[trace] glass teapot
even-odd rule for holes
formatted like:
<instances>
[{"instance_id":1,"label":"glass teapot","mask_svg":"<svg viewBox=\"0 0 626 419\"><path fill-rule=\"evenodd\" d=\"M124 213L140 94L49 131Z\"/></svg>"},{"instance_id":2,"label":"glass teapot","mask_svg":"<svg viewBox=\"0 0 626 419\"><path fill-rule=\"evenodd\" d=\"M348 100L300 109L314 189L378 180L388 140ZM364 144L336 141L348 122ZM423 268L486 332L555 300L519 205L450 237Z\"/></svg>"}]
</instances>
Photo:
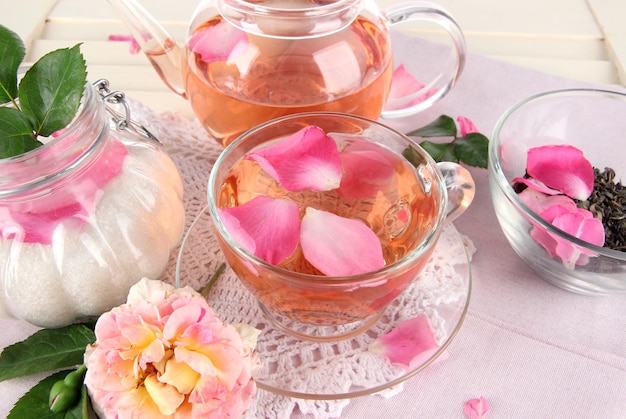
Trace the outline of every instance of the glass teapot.
<instances>
[{"instance_id":1,"label":"glass teapot","mask_svg":"<svg viewBox=\"0 0 626 419\"><path fill-rule=\"evenodd\" d=\"M418 1L403 2L381 11L374 0L202 0L194 12L184 46L179 45L136 0L108 0L124 21L162 79L174 92L188 99L196 116L212 136L225 146L246 130L274 118L294 113L317 111L331 111L359 115L370 119L404 117L426 109L447 94L461 73L465 60L465 39L456 21L439 5ZM388 100L394 67L389 29L391 25L406 21L432 22L442 27L452 40L452 53L437 67L444 67L430 80L418 80L418 91L406 97L394 98L392 107ZM411 47L411 53L421 54L417 47Z\"/></svg>"}]
</instances>

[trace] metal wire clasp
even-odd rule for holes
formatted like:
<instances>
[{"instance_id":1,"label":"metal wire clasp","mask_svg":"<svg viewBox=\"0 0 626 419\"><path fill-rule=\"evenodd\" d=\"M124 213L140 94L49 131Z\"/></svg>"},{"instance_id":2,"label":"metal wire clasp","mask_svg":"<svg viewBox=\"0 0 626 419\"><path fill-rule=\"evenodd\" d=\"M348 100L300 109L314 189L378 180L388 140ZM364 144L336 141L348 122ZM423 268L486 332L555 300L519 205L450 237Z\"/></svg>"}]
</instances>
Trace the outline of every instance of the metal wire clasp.
<instances>
[{"instance_id":1,"label":"metal wire clasp","mask_svg":"<svg viewBox=\"0 0 626 419\"><path fill-rule=\"evenodd\" d=\"M132 121L130 108L125 98L124 92L120 91L111 91L109 85L109 81L105 79L101 79L93 83L94 86L103 100L107 111L111 116L112 120L118 130L127 130L136 134L147 138L160 144L161 143L146 127L139 123ZM118 112L113 105L121 105L124 109L124 113Z\"/></svg>"}]
</instances>

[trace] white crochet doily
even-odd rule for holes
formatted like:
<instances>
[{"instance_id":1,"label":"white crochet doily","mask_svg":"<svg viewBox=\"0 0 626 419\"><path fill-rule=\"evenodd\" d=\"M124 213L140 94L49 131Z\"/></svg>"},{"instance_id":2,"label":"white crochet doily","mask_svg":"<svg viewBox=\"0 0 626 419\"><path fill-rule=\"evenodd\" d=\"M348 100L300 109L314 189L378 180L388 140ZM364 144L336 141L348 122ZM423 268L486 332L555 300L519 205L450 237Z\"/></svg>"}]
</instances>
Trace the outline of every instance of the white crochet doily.
<instances>
[{"instance_id":1,"label":"white crochet doily","mask_svg":"<svg viewBox=\"0 0 626 419\"><path fill-rule=\"evenodd\" d=\"M259 390L246 418L289 418L295 411L318 418L338 417L352 396L373 393L388 397L402 390L402 381L425 367L429 362L408 372L387 362L383 357L368 350L372 342L379 336L392 330L399 322L424 314L428 316L437 336L441 348L430 361L443 352L463 320L468 301L470 284L469 260L475 250L470 240L458 234L453 225L445 228L434 253L417 281L398 297L370 329L354 338L326 343L306 341L286 335L267 321L255 300L228 267L211 290L208 299L217 316L227 323L247 323L262 330L257 349L263 363L257 375ZM224 260L209 225L209 216L205 210L207 202L206 188L210 170L223 148L202 127L196 120L189 120L173 113L156 114L142 104L130 99L134 120L143 124L163 143L165 150L177 166L183 179L187 235L177 267L178 250L173 253L167 271L161 279L172 284L176 283L177 269L181 284L200 289Z\"/></svg>"}]
</instances>

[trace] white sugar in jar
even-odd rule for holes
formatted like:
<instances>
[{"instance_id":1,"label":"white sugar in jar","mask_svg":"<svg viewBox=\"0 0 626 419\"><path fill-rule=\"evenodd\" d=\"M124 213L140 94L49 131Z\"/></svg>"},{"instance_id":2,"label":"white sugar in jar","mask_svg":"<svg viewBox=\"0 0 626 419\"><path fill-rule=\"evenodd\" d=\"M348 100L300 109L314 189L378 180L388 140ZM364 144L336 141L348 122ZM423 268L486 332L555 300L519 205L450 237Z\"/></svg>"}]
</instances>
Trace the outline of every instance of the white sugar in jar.
<instances>
[{"instance_id":1,"label":"white sugar in jar","mask_svg":"<svg viewBox=\"0 0 626 419\"><path fill-rule=\"evenodd\" d=\"M159 278L166 269L172 251L180 239L184 225L183 190L181 177L175 165L156 142L129 130L118 129L110 121L101 91L88 84L85 90L77 116L69 127L41 147L16 157L0 160L0 310L42 327L60 327L78 319L97 316L126 300L129 288L143 277Z\"/></svg>"}]
</instances>

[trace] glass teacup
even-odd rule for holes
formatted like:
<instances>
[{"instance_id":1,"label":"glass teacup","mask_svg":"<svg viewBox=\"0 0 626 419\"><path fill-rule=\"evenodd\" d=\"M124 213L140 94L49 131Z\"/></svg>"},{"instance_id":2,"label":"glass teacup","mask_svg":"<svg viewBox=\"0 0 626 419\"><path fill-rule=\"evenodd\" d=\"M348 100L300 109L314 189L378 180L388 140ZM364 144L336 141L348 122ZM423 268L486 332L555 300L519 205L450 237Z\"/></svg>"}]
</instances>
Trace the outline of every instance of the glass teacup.
<instances>
[{"instance_id":1,"label":"glass teacup","mask_svg":"<svg viewBox=\"0 0 626 419\"><path fill-rule=\"evenodd\" d=\"M209 209L218 241L232 270L258 301L264 312L275 325L286 332L301 338L316 340L332 340L350 337L365 330L378 319L388 304L416 279L433 251L443 227L463 212L472 201L474 194L474 183L467 170L454 163L437 163L417 144L406 136L378 122L360 117L337 113L302 113L275 119L246 132L224 150L215 163L209 178L208 189ZM238 242L224 218L224 210L244 204L260 196L285 199L297 203L301 217L311 208L347 219L358 220L371 229L379 241L384 263L378 268L353 274L340 275L324 274L315 263L311 263L302 247L302 234L294 253L279 263L270 263L257 255L249 246ZM319 128L334 140L342 163L340 187L324 191L306 190L286 191L277 180L256 162L249 159L250 153L272 146L281 148L280 142L311 126ZM404 158L411 153L411 161Z\"/></svg>"}]
</instances>

